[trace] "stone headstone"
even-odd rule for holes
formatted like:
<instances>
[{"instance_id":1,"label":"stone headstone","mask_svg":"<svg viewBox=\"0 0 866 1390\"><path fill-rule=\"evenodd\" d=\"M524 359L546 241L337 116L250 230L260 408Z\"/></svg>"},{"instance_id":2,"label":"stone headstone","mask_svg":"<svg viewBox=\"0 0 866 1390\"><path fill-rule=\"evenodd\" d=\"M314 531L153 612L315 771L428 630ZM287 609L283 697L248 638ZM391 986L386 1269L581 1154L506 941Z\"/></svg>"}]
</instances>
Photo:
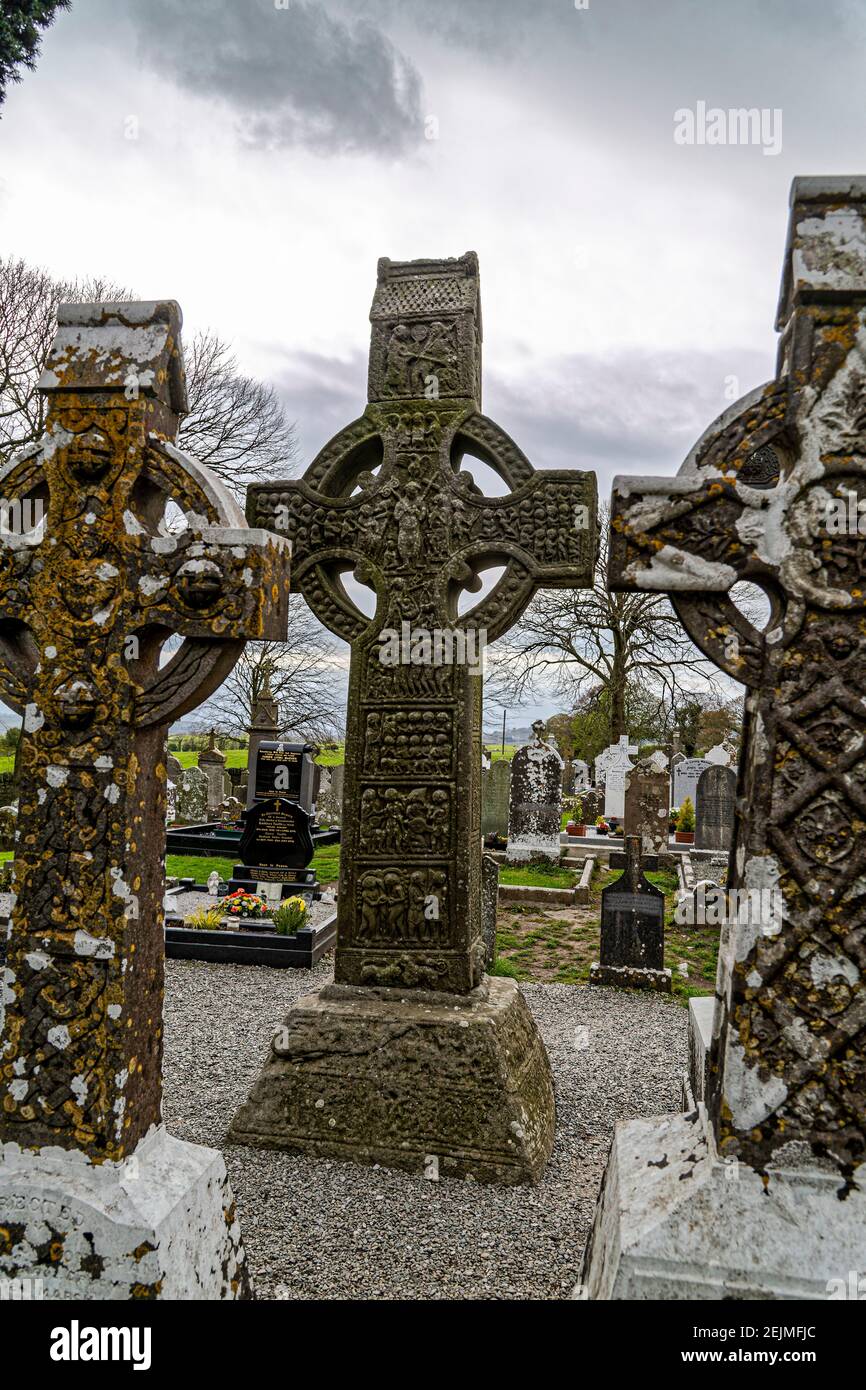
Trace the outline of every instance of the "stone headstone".
<instances>
[{"instance_id":1,"label":"stone headstone","mask_svg":"<svg viewBox=\"0 0 866 1390\"><path fill-rule=\"evenodd\" d=\"M662 771L667 772L669 765L669 761L668 757L661 749L657 749L650 755L649 760L653 765L657 771Z\"/></svg>"},{"instance_id":2,"label":"stone headstone","mask_svg":"<svg viewBox=\"0 0 866 1390\"><path fill-rule=\"evenodd\" d=\"M506 838L508 832L508 815L510 800L511 774L511 763L504 758L493 762L488 772L482 771L481 782L481 829L483 835L498 835Z\"/></svg>"},{"instance_id":3,"label":"stone headstone","mask_svg":"<svg viewBox=\"0 0 866 1390\"><path fill-rule=\"evenodd\" d=\"M480 813L481 631L490 642L512 627L535 587L591 584L596 542L593 479L572 469L538 474L497 425L480 414L480 326L477 258L471 253L455 260L380 263L372 314L368 404L363 416L330 442L300 481L258 483L248 492L248 513L263 525L282 525L291 540L302 592L323 623L351 645L335 984L296 1005L231 1133L239 1140L427 1170L432 1156L442 1174L513 1183L539 1175L552 1143L553 1099L547 1060L534 1023L511 980L496 976L484 981ZM431 806L435 792L445 792L449 835L444 846L435 826L409 850L401 849L408 800L415 791ZM454 626L456 587L475 584L473 564L480 561L505 567L495 588ZM349 563L374 574L379 603L374 620L354 607L338 577ZM454 458L477 449L511 489L506 496L486 497ZM419 639L419 660L392 658L406 628ZM395 814L380 825L380 808L390 787L400 792ZM432 638L448 640L450 658L436 664ZM371 875L384 885L375 904Z\"/></svg>"},{"instance_id":4,"label":"stone headstone","mask_svg":"<svg viewBox=\"0 0 866 1390\"><path fill-rule=\"evenodd\" d=\"M195 765L182 770L176 789L176 821L182 825L204 824L208 818L208 779L206 774Z\"/></svg>"},{"instance_id":5,"label":"stone headstone","mask_svg":"<svg viewBox=\"0 0 866 1390\"><path fill-rule=\"evenodd\" d=\"M344 765L340 764L324 768L316 805L317 817L331 825L339 825L342 817L344 778Z\"/></svg>"},{"instance_id":6,"label":"stone headstone","mask_svg":"<svg viewBox=\"0 0 866 1390\"><path fill-rule=\"evenodd\" d=\"M625 787L624 826L624 836L637 836L643 856L658 854L667 849L669 834L670 798L670 785L667 771L658 771L652 759L642 761L627 775Z\"/></svg>"},{"instance_id":7,"label":"stone headstone","mask_svg":"<svg viewBox=\"0 0 866 1390\"><path fill-rule=\"evenodd\" d=\"M609 746L605 763L605 791L604 814L606 818L613 817L623 820L625 807L625 784L627 776L635 766L628 754L637 752L637 746L629 744L628 735L622 735L617 744Z\"/></svg>"},{"instance_id":8,"label":"stone headstone","mask_svg":"<svg viewBox=\"0 0 866 1390\"><path fill-rule=\"evenodd\" d=\"M0 850L14 852L18 815L17 809L10 805L0 806Z\"/></svg>"},{"instance_id":9,"label":"stone headstone","mask_svg":"<svg viewBox=\"0 0 866 1390\"><path fill-rule=\"evenodd\" d=\"M672 794L673 804L677 809L681 809L686 798L691 798L693 805L697 805L697 788L702 773L713 765L704 759L698 758L684 759L676 764L673 773L673 787Z\"/></svg>"},{"instance_id":10,"label":"stone headstone","mask_svg":"<svg viewBox=\"0 0 866 1390\"><path fill-rule=\"evenodd\" d=\"M573 793L579 792L584 788L589 786L590 769L588 763L579 759L575 759L572 764L573 770Z\"/></svg>"},{"instance_id":11,"label":"stone headstone","mask_svg":"<svg viewBox=\"0 0 866 1390\"><path fill-rule=\"evenodd\" d=\"M594 826L598 818L603 815L604 797L603 789L588 788L580 792L576 798L581 804L583 821L588 826ZM576 819L578 814L575 809L574 815Z\"/></svg>"},{"instance_id":12,"label":"stone headstone","mask_svg":"<svg viewBox=\"0 0 866 1390\"><path fill-rule=\"evenodd\" d=\"M310 817L297 803L283 797L272 797L257 803L246 815L240 845L240 852L246 867L258 867L279 871L288 869L293 870L306 868L313 856L314 848L310 830Z\"/></svg>"},{"instance_id":13,"label":"stone headstone","mask_svg":"<svg viewBox=\"0 0 866 1390\"><path fill-rule=\"evenodd\" d=\"M729 849L732 842L734 823L736 788L736 773L727 766L716 765L704 770L698 784L696 810L695 849Z\"/></svg>"},{"instance_id":14,"label":"stone headstone","mask_svg":"<svg viewBox=\"0 0 866 1390\"><path fill-rule=\"evenodd\" d=\"M533 739L517 751L512 761L508 830L508 860L520 861L541 857L559 863L562 808L561 776L563 763L559 754L545 738L543 721L533 723Z\"/></svg>"},{"instance_id":15,"label":"stone headstone","mask_svg":"<svg viewBox=\"0 0 866 1390\"><path fill-rule=\"evenodd\" d=\"M664 895L645 878L642 870L640 841L637 835L626 835L625 840L626 867L621 877L602 890L600 960L591 966L589 982L596 985L612 985L623 988L641 988L667 992L671 991L671 971L664 968Z\"/></svg>"},{"instance_id":16,"label":"stone headstone","mask_svg":"<svg viewBox=\"0 0 866 1390\"><path fill-rule=\"evenodd\" d=\"M729 917L723 925L704 1109L618 1125L582 1277L583 1297L823 1301L863 1264L866 1188L861 1177L866 1146L866 978L859 910L864 858L860 791L866 772L862 692L866 678L866 538L858 520L866 500L866 361L866 178L835 177L795 179L777 324L782 333L776 378L729 407L703 434L675 479L615 479L611 519L609 579L615 590L669 594L678 618L709 659L748 690L728 899ZM754 576L778 598L779 621L760 632L737 608L727 591Z\"/></svg>"},{"instance_id":17,"label":"stone headstone","mask_svg":"<svg viewBox=\"0 0 866 1390\"><path fill-rule=\"evenodd\" d=\"M726 767L731 765L732 757L732 750L729 744L722 743L714 746L705 753L704 757L707 762L712 764Z\"/></svg>"},{"instance_id":18,"label":"stone headstone","mask_svg":"<svg viewBox=\"0 0 866 1390\"><path fill-rule=\"evenodd\" d=\"M166 757L166 768L169 779L176 784L178 783L183 770L182 765L177 758L170 754Z\"/></svg>"},{"instance_id":19,"label":"stone headstone","mask_svg":"<svg viewBox=\"0 0 866 1390\"><path fill-rule=\"evenodd\" d=\"M251 763L252 789L251 806L261 800L279 796L295 801L307 812L311 814L314 803L315 777L314 748L310 743L291 743L282 741L260 740Z\"/></svg>"},{"instance_id":20,"label":"stone headstone","mask_svg":"<svg viewBox=\"0 0 866 1390\"><path fill-rule=\"evenodd\" d=\"M177 815L176 802L176 795L177 789L174 781L167 780L166 785L166 825L172 825L176 820Z\"/></svg>"},{"instance_id":21,"label":"stone headstone","mask_svg":"<svg viewBox=\"0 0 866 1390\"><path fill-rule=\"evenodd\" d=\"M235 1298L248 1291L246 1267L225 1168L220 1154L169 1136L161 1120L164 944L162 911L167 726L210 694L240 654L244 641L284 638L288 606L288 549L280 537L247 529L241 511L217 478L171 445L186 406L177 304L167 302L60 305L57 333L39 385L48 402L45 432L36 446L12 457L4 469L5 496L47 498L43 526L26 539L0 533L0 615L3 629L26 627L27 644L0 635L0 689L3 699L25 707L14 903L0 1001L0 1072L5 1077L0 1122L0 1281L36 1277L47 1300ZM184 638L167 666L133 659L128 634L147 629ZM157 529L169 502L186 511L187 526L169 538Z\"/></svg>"}]
</instances>

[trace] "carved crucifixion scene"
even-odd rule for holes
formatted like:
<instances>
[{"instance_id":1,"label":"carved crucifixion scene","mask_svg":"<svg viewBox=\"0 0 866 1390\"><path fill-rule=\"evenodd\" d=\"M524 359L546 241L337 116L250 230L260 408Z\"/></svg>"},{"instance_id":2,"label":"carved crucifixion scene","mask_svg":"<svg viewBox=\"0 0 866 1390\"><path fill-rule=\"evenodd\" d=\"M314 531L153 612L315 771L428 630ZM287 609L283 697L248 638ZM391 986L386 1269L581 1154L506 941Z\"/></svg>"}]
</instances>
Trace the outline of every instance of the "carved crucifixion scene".
<instances>
[{"instance_id":1,"label":"carved crucifixion scene","mask_svg":"<svg viewBox=\"0 0 866 1390\"><path fill-rule=\"evenodd\" d=\"M849 1366L857 1350L850 1315L821 1305L866 1298L866 175L840 173L862 159L862 7L585 0L527 5L330 0L14 0L0 15L0 1309L16 1304L1 1362L12 1390L43 1360L168 1365L165 1320L180 1319L169 1358L224 1377L251 1348L239 1302L256 1303L256 1349L275 1358L285 1341L281 1304L367 1302L556 1301L605 1369L699 1360ZM609 1305L634 1305L635 1333Z\"/></svg>"}]
</instances>

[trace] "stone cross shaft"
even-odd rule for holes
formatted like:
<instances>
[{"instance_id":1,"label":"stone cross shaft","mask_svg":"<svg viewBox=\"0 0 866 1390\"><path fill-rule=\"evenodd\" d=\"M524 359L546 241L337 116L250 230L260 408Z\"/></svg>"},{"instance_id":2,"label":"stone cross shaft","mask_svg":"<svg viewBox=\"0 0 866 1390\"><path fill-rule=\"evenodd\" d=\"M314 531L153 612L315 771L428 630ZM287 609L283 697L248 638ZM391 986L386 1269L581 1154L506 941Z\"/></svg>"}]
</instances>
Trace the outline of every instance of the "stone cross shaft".
<instances>
[{"instance_id":1,"label":"stone cross shaft","mask_svg":"<svg viewBox=\"0 0 866 1390\"><path fill-rule=\"evenodd\" d=\"M778 325L782 333L777 378L737 403L709 428L674 479L621 477L614 481L609 580L613 589L667 591L691 638L720 668L749 687L729 887L749 891L730 911L722 942L708 1106L719 1150L763 1172L771 1162L829 1167L844 1182L864 1156L866 1125L866 631L866 297L866 182L846 179L800 179L795 182ZM759 632L727 594L742 579L763 587L772 605L766 628Z\"/></svg>"},{"instance_id":2,"label":"stone cross shaft","mask_svg":"<svg viewBox=\"0 0 866 1390\"><path fill-rule=\"evenodd\" d=\"M352 644L336 972L338 982L467 992L480 983L484 957L481 929L480 779L481 687L479 643L492 641L514 624L536 588L590 585L597 541L594 476L574 471L536 473L510 438L480 412L481 328L477 258L471 253L455 260L380 261L373 305L368 405L363 415L326 445L300 482L255 485L248 493L250 522L283 531L293 542L295 583L324 624ZM484 496L460 463L469 453L495 469L509 490L505 496ZM460 591L481 589L480 569L503 566L500 582L465 617L457 612ZM339 578L348 571L375 591L377 604L372 620L359 612Z\"/></svg>"},{"instance_id":3,"label":"stone cross shaft","mask_svg":"<svg viewBox=\"0 0 866 1390\"><path fill-rule=\"evenodd\" d=\"M287 616L289 548L284 539L247 529L240 509L215 478L172 446L180 414L187 409L176 303L61 305L57 335L40 385L50 402L42 441L11 459L0 481L2 497L31 504L32 530L0 534L0 688L5 701L24 713L14 911L0 995L0 1138L33 1150L48 1145L79 1149L95 1160L124 1158L160 1117L164 943L162 916L167 724L213 692L237 660L246 639L283 637ZM160 666L160 648L172 634L187 640Z\"/></svg>"}]
</instances>

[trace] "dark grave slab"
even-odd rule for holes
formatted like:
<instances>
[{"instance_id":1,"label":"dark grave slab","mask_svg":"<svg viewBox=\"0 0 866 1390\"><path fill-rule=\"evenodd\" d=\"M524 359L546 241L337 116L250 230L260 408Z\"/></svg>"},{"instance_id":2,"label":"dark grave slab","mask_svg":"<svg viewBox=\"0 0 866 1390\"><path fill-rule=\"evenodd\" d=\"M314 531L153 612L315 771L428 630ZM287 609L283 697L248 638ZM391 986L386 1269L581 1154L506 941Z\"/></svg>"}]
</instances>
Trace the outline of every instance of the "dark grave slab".
<instances>
[{"instance_id":1,"label":"dark grave slab","mask_svg":"<svg viewBox=\"0 0 866 1390\"><path fill-rule=\"evenodd\" d=\"M320 890L313 871L307 868L314 854L310 815L297 803L281 795L258 802L247 811L240 841L241 864L236 865L230 885L233 892L237 887L255 893L255 885L282 885L281 898L297 894L311 900Z\"/></svg>"},{"instance_id":2,"label":"dark grave slab","mask_svg":"<svg viewBox=\"0 0 866 1390\"><path fill-rule=\"evenodd\" d=\"M260 742L255 752L252 782L252 806L260 801L280 797L297 802L307 811L311 811L315 800L316 780L316 766L313 759L314 749L310 743L293 743L265 740Z\"/></svg>"},{"instance_id":3,"label":"dark grave slab","mask_svg":"<svg viewBox=\"0 0 866 1390\"><path fill-rule=\"evenodd\" d=\"M616 857L626 860L623 875L602 891L601 945L599 962L593 963L590 973L590 984L646 989L667 992L671 991L671 972L664 968L664 895L644 878L640 836L628 835L624 854Z\"/></svg>"}]
</instances>

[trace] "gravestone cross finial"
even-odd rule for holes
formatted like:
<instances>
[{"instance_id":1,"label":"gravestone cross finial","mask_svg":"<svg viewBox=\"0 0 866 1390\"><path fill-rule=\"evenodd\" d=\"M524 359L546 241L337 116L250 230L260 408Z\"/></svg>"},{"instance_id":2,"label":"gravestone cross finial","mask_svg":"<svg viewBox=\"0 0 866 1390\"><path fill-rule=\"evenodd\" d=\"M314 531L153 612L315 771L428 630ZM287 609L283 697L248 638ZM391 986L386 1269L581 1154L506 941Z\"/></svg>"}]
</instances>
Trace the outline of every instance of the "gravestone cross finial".
<instances>
[{"instance_id":1,"label":"gravestone cross finial","mask_svg":"<svg viewBox=\"0 0 866 1390\"><path fill-rule=\"evenodd\" d=\"M249 490L248 516L254 524L281 529L292 538L295 583L324 624L352 644L336 973L341 982L468 991L478 984L483 966L480 914L480 812L481 650L515 622L536 588L590 585L596 546L594 476L573 471L537 473L501 428L480 414L481 326L477 257L471 253L453 261L380 262L373 306L368 406L363 416L326 446L300 482L256 485ZM486 497L459 463L468 452L494 468L511 491L502 496ZM478 591L480 568L504 565L503 578L469 615L458 616L460 591ZM377 593L373 620L358 611L339 579L350 570Z\"/></svg>"},{"instance_id":2,"label":"gravestone cross finial","mask_svg":"<svg viewBox=\"0 0 866 1390\"><path fill-rule=\"evenodd\" d=\"M509 630L538 586L591 585L596 548L595 477L572 471L536 473L508 435L480 413L481 327L477 257L470 253L456 260L379 261L369 368L369 402L363 416L326 445L300 482L255 485L248 494L248 516L254 524L280 529L292 539L295 583L323 623L351 643L335 994L326 989L289 1015L281 1041L231 1130L235 1138L420 1168L431 1155L447 1171L510 1183L538 1175L549 1152L554 1118L548 1064L535 1027L512 988L486 976L481 904L481 667L484 645ZM509 491L485 497L460 461L470 453L494 469ZM502 578L468 615L459 614L461 591L479 592L481 569L503 566ZM349 570L376 593L375 617L359 612L340 580Z\"/></svg>"},{"instance_id":3,"label":"gravestone cross finial","mask_svg":"<svg viewBox=\"0 0 866 1390\"><path fill-rule=\"evenodd\" d=\"M162 924L166 725L210 694L232 668L247 638L278 638L286 629L289 549L282 538L248 530L238 507L214 477L172 446L180 415L186 407L176 303L61 305L56 338L40 384L49 401L45 433L39 444L13 457L0 478L0 492L43 513L31 531L0 535L0 689L6 702L24 713L14 907L0 1007L0 1139L35 1151L47 1145L82 1151L91 1161L123 1160L160 1119L164 942ZM158 663L163 642L177 633L186 639L165 666Z\"/></svg>"},{"instance_id":4,"label":"gravestone cross finial","mask_svg":"<svg viewBox=\"0 0 866 1390\"><path fill-rule=\"evenodd\" d=\"M703 1191L707 1221L660 1234L651 1254L657 1267L665 1263L664 1241L680 1242L674 1261L707 1267L706 1286L772 1290L777 1297L823 1296L827 1271L844 1270L863 1248L864 1184L854 1176L866 1153L866 631L866 257L866 180L795 179L778 325L781 332L777 377L730 408L704 434L675 478L616 478L613 491L609 580L612 590L667 592L690 637L723 671L748 687L735 831L728 878L729 908L722 938L707 1093L707 1152L740 1178ZM772 609L764 631L758 631L728 595L739 580L764 588ZM694 1297L696 1280L679 1269L675 1293L643 1292L642 1297ZM680 1175L673 1155L680 1138L671 1123L664 1143L670 1184ZM611 1287L624 1289L640 1263L635 1245ZM626 1137L618 1138L621 1193L631 1181ZM725 1251L709 1248L712 1220L725 1230ZM600 1276L596 1249L591 1286L602 1289L610 1273ZM701 1151L693 1133L682 1141L693 1155ZM665 1194L645 1197L664 1209ZM622 1250L633 1236L620 1230Z\"/></svg>"}]
</instances>

